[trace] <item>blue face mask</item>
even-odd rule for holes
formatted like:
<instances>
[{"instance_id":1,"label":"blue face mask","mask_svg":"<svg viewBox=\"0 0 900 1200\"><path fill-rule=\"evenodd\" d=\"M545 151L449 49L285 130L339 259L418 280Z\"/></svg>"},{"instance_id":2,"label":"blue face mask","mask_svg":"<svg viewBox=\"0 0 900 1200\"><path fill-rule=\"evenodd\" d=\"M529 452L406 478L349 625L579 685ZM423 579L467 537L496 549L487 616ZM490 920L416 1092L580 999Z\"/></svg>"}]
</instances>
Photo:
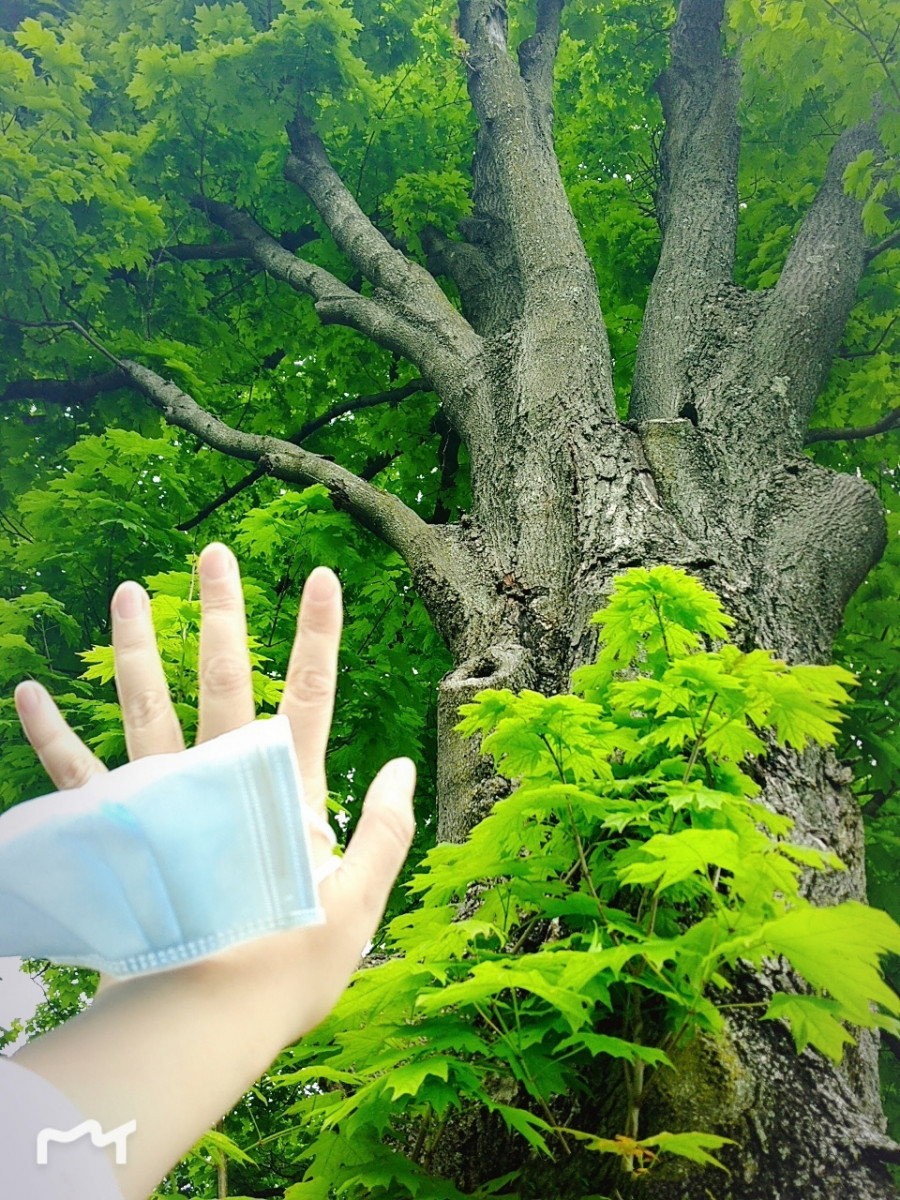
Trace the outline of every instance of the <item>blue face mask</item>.
<instances>
[{"instance_id":1,"label":"blue face mask","mask_svg":"<svg viewBox=\"0 0 900 1200\"><path fill-rule=\"evenodd\" d=\"M19 805L0 816L0 955L46 958L61 964L87 966L122 978L179 966L205 957L234 944L293 927L325 923L319 903L307 824L325 831L332 850L335 837L325 822L303 804L301 781L287 716L258 721L180 753L146 757L95 777L80 788L49 794ZM339 858L327 857L319 878L339 864Z\"/></svg>"}]
</instances>

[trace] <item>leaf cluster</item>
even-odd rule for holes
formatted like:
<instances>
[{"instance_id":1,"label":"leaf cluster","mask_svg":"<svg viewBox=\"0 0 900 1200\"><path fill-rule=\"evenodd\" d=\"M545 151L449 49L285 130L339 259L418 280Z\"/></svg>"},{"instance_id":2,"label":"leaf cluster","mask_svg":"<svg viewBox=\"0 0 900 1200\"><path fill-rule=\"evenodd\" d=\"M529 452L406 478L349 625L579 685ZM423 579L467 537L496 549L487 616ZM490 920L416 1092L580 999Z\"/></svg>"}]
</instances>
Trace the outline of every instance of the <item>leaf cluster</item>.
<instances>
[{"instance_id":1,"label":"leaf cluster","mask_svg":"<svg viewBox=\"0 0 900 1200\"><path fill-rule=\"evenodd\" d=\"M575 1137L586 1151L618 1155L632 1171L651 1172L663 1152L709 1165L726 1140L700 1131L660 1131L639 1139L636 1119L656 1073L674 1069L678 1051L692 1036L722 1034L736 968L783 957L804 983L795 991L777 992L758 1015L787 1022L799 1052L810 1047L837 1062L853 1036L847 1025L896 1029L900 1001L881 976L881 956L900 951L900 930L886 914L855 903L819 908L804 897L804 874L843 866L826 848L791 841L791 821L768 808L747 770L767 731L782 747L833 743L852 676L841 667L789 667L764 651L743 653L726 640L729 620L716 597L682 571L661 567L629 572L617 581L607 608L596 615L602 646L595 662L575 672L571 696L486 690L462 708L461 735L482 738L482 748L515 786L459 845L441 843L429 852L409 887L419 906L391 921L378 965L366 965L328 1022L283 1057L273 1083L292 1090L299 1132L285 1137L309 1169L287 1195L293 1200L332 1196L462 1196L436 1168L445 1123L454 1112L478 1111L538 1156L555 1156ZM621 1126L598 1131L569 1130L553 1112L559 1097L587 1094L597 1073L622 1082ZM503 1194L510 1177L503 1175L471 1195Z\"/></svg>"}]
</instances>

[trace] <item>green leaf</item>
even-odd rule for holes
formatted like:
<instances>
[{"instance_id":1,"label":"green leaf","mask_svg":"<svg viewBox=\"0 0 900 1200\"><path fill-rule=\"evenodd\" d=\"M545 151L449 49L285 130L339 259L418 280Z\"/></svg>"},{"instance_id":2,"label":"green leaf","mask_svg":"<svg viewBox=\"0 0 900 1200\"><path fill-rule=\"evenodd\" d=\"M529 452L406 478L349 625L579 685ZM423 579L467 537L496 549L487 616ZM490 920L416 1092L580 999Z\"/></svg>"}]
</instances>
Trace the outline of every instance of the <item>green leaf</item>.
<instances>
[{"instance_id":1,"label":"green leaf","mask_svg":"<svg viewBox=\"0 0 900 1200\"><path fill-rule=\"evenodd\" d=\"M453 1060L445 1056L435 1055L395 1068L387 1075L386 1080L395 1100L401 1096L407 1095L413 1097L418 1093L425 1080L430 1076L435 1076L446 1082Z\"/></svg>"},{"instance_id":2,"label":"green leaf","mask_svg":"<svg viewBox=\"0 0 900 1200\"><path fill-rule=\"evenodd\" d=\"M255 1163L255 1160L229 1137L219 1130L211 1129L198 1140L193 1149L193 1153L201 1154L208 1153L217 1159L226 1158L242 1163Z\"/></svg>"},{"instance_id":3,"label":"green leaf","mask_svg":"<svg viewBox=\"0 0 900 1200\"><path fill-rule=\"evenodd\" d=\"M670 1153L702 1165L712 1165L727 1171L726 1167L717 1159L707 1152L711 1150L718 1150L727 1145L737 1144L731 1139L705 1133L692 1131L679 1133L662 1132L652 1137L643 1139L640 1145L658 1148L660 1152Z\"/></svg>"},{"instance_id":4,"label":"green leaf","mask_svg":"<svg viewBox=\"0 0 900 1200\"><path fill-rule=\"evenodd\" d=\"M882 979L879 960L887 953L900 953L900 927L885 913L853 901L849 901L832 907L818 908L808 905L799 905L778 919L764 924L759 933L759 940L769 954L784 955L798 972L815 988L830 995L838 1006L836 1012L845 1020L868 1027L878 1023L878 1018L871 1008L873 1003L895 1014L900 1013L900 998Z\"/></svg>"},{"instance_id":5,"label":"green leaf","mask_svg":"<svg viewBox=\"0 0 900 1200\"><path fill-rule=\"evenodd\" d=\"M551 1126L543 1119L524 1109L504 1104L491 1100L487 1105L488 1110L499 1114L508 1128L522 1135L529 1144L540 1150L546 1155L550 1156L550 1150L543 1134L553 1132Z\"/></svg>"},{"instance_id":6,"label":"green leaf","mask_svg":"<svg viewBox=\"0 0 900 1200\"><path fill-rule=\"evenodd\" d=\"M845 1044L855 1044L856 1040L840 1022L841 1007L836 1001L817 996L795 995L775 993L762 1019L782 1019L788 1022L798 1053L810 1044L837 1063L841 1061Z\"/></svg>"},{"instance_id":7,"label":"green leaf","mask_svg":"<svg viewBox=\"0 0 900 1200\"><path fill-rule=\"evenodd\" d=\"M654 859L652 863L636 862L619 869L618 875L622 882L628 884L654 884L660 890L681 882L693 875L705 875L711 865L733 872L739 869L742 851L739 836L731 830L712 830L690 829L673 835L658 834L642 845L639 852Z\"/></svg>"}]
</instances>

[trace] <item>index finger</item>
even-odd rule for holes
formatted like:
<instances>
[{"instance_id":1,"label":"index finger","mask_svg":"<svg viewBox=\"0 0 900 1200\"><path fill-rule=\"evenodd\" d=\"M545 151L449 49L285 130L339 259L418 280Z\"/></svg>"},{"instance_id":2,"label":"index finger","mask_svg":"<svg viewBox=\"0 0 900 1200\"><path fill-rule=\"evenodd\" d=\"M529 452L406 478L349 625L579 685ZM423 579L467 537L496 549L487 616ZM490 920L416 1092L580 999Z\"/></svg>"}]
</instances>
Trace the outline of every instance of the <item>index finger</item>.
<instances>
[{"instance_id":1,"label":"index finger","mask_svg":"<svg viewBox=\"0 0 900 1200\"><path fill-rule=\"evenodd\" d=\"M278 711L289 717L307 802L324 815L327 795L325 758L333 711L336 686L338 653L342 626L341 588L336 575L326 567L318 566L307 579L302 593L297 632L289 662L283 696Z\"/></svg>"}]
</instances>

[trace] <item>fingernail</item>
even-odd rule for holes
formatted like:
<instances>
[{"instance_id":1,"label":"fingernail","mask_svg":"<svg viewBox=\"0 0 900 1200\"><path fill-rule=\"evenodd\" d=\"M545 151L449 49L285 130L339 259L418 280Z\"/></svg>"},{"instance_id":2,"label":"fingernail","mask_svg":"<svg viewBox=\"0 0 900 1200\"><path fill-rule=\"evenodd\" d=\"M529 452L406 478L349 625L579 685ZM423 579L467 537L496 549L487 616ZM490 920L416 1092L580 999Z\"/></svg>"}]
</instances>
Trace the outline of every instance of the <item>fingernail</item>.
<instances>
[{"instance_id":1,"label":"fingernail","mask_svg":"<svg viewBox=\"0 0 900 1200\"><path fill-rule=\"evenodd\" d=\"M232 569L232 556L224 545L216 543L212 543L203 550L200 560L200 570L204 578L211 581L223 579L229 575Z\"/></svg>"},{"instance_id":2,"label":"fingernail","mask_svg":"<svg viewBox=\"0 0 900 1200\"><path fill-rule=\"evenodd\" d=\"M391 782L400 792L412 792L415 786L416 776L416 769L412 760L404 757L394 761L391 766L390 778Z\"/></svg>"},{"instance_id":3,"label":"fingernail","mask_svg":"<svg viewBox=\"0 0 900 1200\"><path fill-rule=\"evenodd\" d=\"M17 708L21 715L30 715L36 713L42 704L43 690L39 685L33 682L23 682L15 689L14 696Z\"/></svg>"},{"instance_id":4,"label":"fingernail","mask_svg":"<svg viewBox=\"0 0 900 1200\"><path fill-rule=\"evenodd\" d=\"M327 568L319 566L308 577L304 591L306 598L314 603L323 603L331 599L336 592L337 580L333 573Z\"/></svg>"},{"instance_id":5,"label":"fingernail","mask_svg":"<svg viewBox=\"0 0 900 1200\"><path fill-rule=\"evenodd\" d=\"M116 616L126 619L132 619L140 616L143 610L145 601L145 595L142 588L135 582L129 581L120 585L114 596L114 608Z\"/></svg>"}]
</instances>

